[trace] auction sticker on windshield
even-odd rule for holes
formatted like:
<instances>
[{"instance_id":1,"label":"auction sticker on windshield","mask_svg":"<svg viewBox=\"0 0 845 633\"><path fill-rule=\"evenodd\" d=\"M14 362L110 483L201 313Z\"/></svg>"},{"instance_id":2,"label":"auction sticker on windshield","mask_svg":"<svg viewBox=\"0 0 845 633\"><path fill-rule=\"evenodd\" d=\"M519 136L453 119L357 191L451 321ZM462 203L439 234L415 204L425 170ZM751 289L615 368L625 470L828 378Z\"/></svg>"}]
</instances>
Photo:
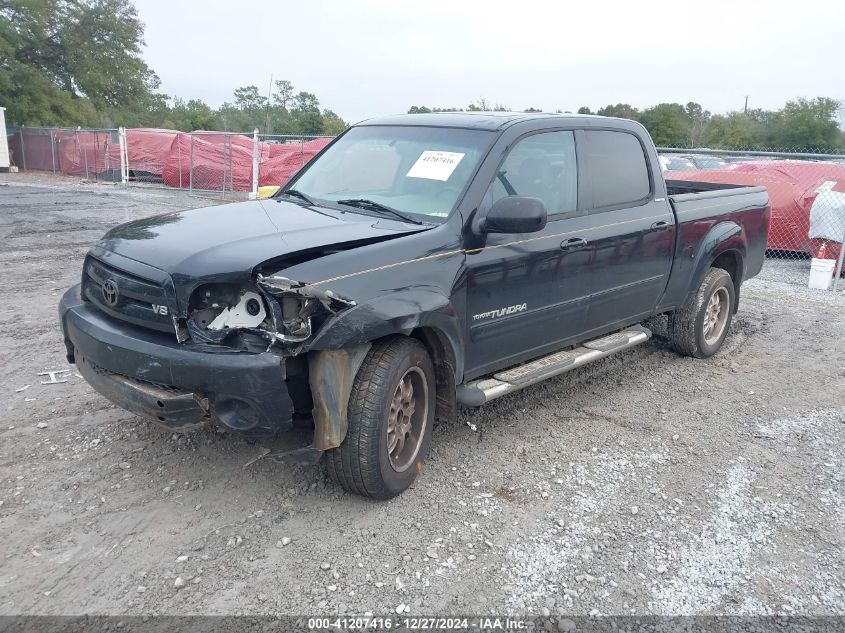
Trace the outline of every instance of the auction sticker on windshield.
<instances>
[{"instance_id":1,"label":"auction sticker on windshield","mask_svg":"<svg viewBox=\"0 0 845 633\"><path fill-rule=\"evenodd\" d=\"M420 178L444 181L448 180L451 175L462 159L466 155L462 153L442 151L426 150L420 156L405 176L413 178Z\"/></svg>"}]
</instances>

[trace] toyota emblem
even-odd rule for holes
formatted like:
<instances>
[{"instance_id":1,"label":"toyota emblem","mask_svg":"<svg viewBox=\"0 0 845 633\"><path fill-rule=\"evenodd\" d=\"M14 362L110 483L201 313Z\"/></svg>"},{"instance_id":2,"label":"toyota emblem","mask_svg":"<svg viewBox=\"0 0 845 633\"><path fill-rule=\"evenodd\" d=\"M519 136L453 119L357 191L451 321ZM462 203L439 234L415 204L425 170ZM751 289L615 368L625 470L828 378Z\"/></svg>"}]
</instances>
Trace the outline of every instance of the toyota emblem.
<instances>
[{"instance_id":1,"label":"toyota emblem","mask_svg":"<svg viewBox=\"0 0 845 633\"><path fill-rule=\"evenodd\" d=\"M102 291L104 300L106 304L112 307L116 306L118 302L119 294L118 288L115 282L109 279L102 284Z\"/></svg>"}]
</instances>

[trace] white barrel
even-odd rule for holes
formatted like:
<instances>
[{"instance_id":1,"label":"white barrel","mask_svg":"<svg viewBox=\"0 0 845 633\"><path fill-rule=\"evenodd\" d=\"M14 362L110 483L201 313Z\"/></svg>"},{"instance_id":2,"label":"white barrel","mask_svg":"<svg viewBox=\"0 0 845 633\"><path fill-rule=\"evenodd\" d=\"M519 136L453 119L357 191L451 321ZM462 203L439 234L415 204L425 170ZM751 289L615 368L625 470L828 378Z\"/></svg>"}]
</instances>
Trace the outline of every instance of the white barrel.
<instances>
[{"instance_id":1,"label":"white barrel","mask_svg":"<svg viewBox=\"0 0 845 633\"><path fill-rule=\"evenodd\" d=\"M809 280L809 288L828 290L830 285L835 267L836 260L832 259L824 259L812 258Z\"/></svg>"}]
</instances>

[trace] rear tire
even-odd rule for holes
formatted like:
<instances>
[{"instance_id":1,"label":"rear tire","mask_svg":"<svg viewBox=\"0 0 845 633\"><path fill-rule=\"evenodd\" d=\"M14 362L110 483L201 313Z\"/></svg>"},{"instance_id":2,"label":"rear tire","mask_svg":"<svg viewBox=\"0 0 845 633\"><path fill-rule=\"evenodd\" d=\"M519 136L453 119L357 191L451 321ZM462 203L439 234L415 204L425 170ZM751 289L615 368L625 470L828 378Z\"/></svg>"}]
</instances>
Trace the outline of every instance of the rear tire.
<instances>
[{"instance_id":1,"label":"rear tire","mask_svg":"<svg viewBox=\"0 0 845 633\"><path fill-rule=\"evenodd\" d=\"M331 478L349 492L376 499L389 499L406 490L416 478L428 453L435 410L435 382L433 365L425 347L414 338L393 337L374 343L355 377L348 406L348 430L342 446L327 451L327 469Z\"/></svg>"},{"instance_id":2,"label":"rear tire","mask_svg":"<svg viewBox=\"0 0 845 633\"><path fill-rule=\"evenodd\" d=\"M696 292L679 308L669 315L668 330L668 337L674 349L680 354L698 358L710 357L720 349L731 324L735 303L735 291L732 278L724 269L710 268Z\"/></svg>"}]
</instances>

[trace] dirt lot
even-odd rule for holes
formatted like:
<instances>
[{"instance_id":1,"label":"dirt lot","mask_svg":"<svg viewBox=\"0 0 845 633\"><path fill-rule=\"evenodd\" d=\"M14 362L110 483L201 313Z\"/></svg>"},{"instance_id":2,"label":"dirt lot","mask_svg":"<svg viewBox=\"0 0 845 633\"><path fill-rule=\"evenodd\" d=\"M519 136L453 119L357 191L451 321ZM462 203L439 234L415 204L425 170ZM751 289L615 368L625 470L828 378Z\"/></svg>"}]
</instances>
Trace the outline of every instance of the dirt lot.
<instances>
[{"instance_id":1,"label":"dirt lot","mask_svg":"<svg viewBox=\"0 0 845 633\"><path fill-rule=\"evenodd\" d=\"M733 614L787 613L823 615L845 614L845 327L841 297L791 291L780 274L749 285L724 351L707 362L680 358L658 339L627 353L460 415L457 424L436 427L431 457L415 486L398 499L378 504L345 494L328 480L321 467L303 468L261 461L248 465L269 444L248 442L215 430L177 437L108 404L71 371L62 384L42 385L41 372L67 368L56 313L59 294L77 282L85 249L112 225L159 211L206 204L182 194L0 176L0 298L0 532L0 614L183 614L394 613Z\"/></svg>"}]
</instances>

